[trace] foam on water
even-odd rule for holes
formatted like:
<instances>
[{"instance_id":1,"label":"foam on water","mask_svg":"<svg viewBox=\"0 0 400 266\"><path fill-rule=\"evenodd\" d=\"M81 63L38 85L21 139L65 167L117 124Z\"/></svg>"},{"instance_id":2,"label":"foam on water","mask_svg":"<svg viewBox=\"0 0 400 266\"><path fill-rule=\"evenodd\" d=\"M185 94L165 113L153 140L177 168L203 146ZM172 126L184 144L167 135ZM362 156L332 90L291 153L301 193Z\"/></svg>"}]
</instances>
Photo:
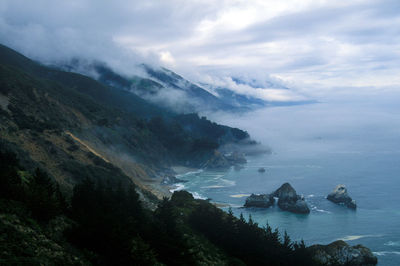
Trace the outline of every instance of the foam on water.
<instances>
[{"instance_id":1,"label":"foam on water","mask_svg":"<svg viewBox=\"0 0 400 266\"><path fill-rule=\"evenodd\" d=\"M235 198L249 197L251 195L249 194L233 194L235 195L230 195L230 197Z\"/></svg>"},{"instance_id":2,"label":"foam on water","mask_svg":"<svg viewBox=\"0 0 400 266\"><path fill-rule=\"evenodd\" d=\"M346 236L342 238L337 239L337 240L350 241L357 240L362 238L373 237L382 237L382 235L349 235L347 236Z\"/></svg>"},{"instance_id":3,"label":"foam on water","mask_svg":"<svg viewBox=\"0 0 400 266\"><path fill-rule=\"evenodd\" d=\"M185 185L182 183L176 183L178 184L174 184L174 188L170 189L169 191L172 193L176 191L184 190L185 189Z\"/></svg>"},{"instance_id":4,"label":"foam on water","mask_svg":"<svg viewBox=\"0 0 400 266\"><path fill-rule=\"evenodd\" d=\"M379 256L394 255L400 255L400 252L398 251L376 251L378 252L373 252L374 255Z\"/></svg>"},{"instance_id":5,"label":"foam on water","mask_svg":"<svg viewBox=\"0 0 400 266\"><path fill-rule=\"evenodd\" d=\"M204 186L200 188L205 189L209 189L222 188L227 186L219 185L211 185L209 186Z\"/></svg>"},{"instance_id":6,"label":"foam on water","mask_svg":"<svg viewBox=\"0 0 400 266\"><path fill-rule=\"evenodd\" d=\"M400 241L389 241L384 244L386 246L400 246Z\"/></svg>"},{"instance_id":7,"label":"foam on water","mask_svg":"<svg viewBox=\"0 0 400 266\"><path fill-rule=\"evenodd\" d=\"M194 199L200 199L205 200L208 198L206 197L205 197L196 192L192 192L188 191L193 195Z\"/></svg>"},{"instance_id":8,"label":"foam on water","mask_svg":"<svg viewBox=\"0 0 400 266\"><path fill-rule=\"evenodd\" d=\"M312 206L311 210L312 208L312 210L317 212L331 214L331 212L326 210L320 209L319 210L316 206Z\"/></svg>"}]
</instances>

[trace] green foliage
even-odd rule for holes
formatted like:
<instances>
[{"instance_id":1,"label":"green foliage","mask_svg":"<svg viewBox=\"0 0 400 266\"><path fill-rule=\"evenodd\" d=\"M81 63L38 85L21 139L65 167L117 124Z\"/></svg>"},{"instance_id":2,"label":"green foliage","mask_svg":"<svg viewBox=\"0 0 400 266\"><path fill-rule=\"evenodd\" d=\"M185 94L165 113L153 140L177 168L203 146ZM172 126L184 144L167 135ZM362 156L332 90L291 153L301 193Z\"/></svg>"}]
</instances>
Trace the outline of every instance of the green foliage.
<instances>
[{"instance_id":1,"label":"green foliage","mask_svg":"<svg viewBox=\"0 0 400 266\"><path fill-rule=\"evenodd\" d=\"M257 223L254 223L250 215L248 223L246 222L241 214L240 219L236 219L231 212L225 213L213 206L205 202L200 202L191 214L189 221L197 231L202 233L212 242L223 249L231 256L239 259L249 265L314 265L310 255L307 252L303 243L297 244L290 241L286 233L282 243L278 229L274 230L268 225L264 228L260 228Z\"/></svg>"},{"instance_id":2,"label":"green foliage","mask_svg":"<svg viewBox=\"0 0 400 266\"><path fill-rule=\"evenodd\" d=\"M78 222L78 226L69 232L69 238L75 245L92 251L100 255L100 259L108 263L106 264L125 265L129 264L133 252L147 252L143 245L141 247L138 242L133 241L133 237L138 231L138 225L143 215L143 211L138 200L138 196L133 187L131 186L127 189L123 189L121 185L115 189L108 185L96 184L87 179L81 184L74 187L74 194L71 203L72 207L71 211L73 219Z\"/></svg>"},{"instance_id":3,"label":"green foliage","mask_svg":"<svg viewBox=\"0 0 400 266\"><path fill-rule=\"evenodd\" d=\"M231 142L239 142L248 138L248 134L241 130L219 125L195 114L178 115L148 102L132 93L114 86L118 84L123 87L132 82L111 72L104 67L97 66L98 70L110 84L104 84L85 76L48 67L39 64L3 46L0 46L0 93L7 94L11 99L8 108L12 114L5 113L4 119L8 119L15 123L20 130L30 130L32 134L48 131L57 132L69 131L74 132L83 132L101 140L106 146L123 147L125 153L133 156L138 162L161 168L171 164L183 164L191 166L201 166L208 160L219 146ZM150 80L141 80L134 84L144 90L159 86ZM68 148L71 152L76 150L77 146L72 145ZM172 77L178 78L171 73Z\"/></svg>"},{"instance_id":4,"label":"green foliage","mask_svg":"<svg viewBox=\"0 0 400 266\"><path fill-rule=\"evenodd\" d=\"M250 218L247 223L242 215L239 220L234 217L231 210L226 213L206 201L194 199L192 195L185 191L174 192L170 200L166 198L160 202L155 212L144 210L132 183L109 182L103 177L112 173L92 169L85 172L81 166L75 164L75 174L81 173L84 177L81 183L75 186L70 207L50 178L44 171L37 169L32 173L21 171L18 160L12 152L0 151L1 196L0 201L0 213L9 213L28 220L33 217L31 224L23 225L33 228L36 220L40 226L46 226L46 222L58 215L68 215L75 224L66 231L67 241L85 255L86 259L97 265L189 265L202 264L207 265L212 263L220 265L313 265L310 255L303 242L293 243L285 232L282 240L278 230L273 230L268 224L265 228L261 228ZM20 239L28 238L28 233L17 233L14 238L8 238L9 245L0 238L0 246L5 244L5 250L18 257L16 262L28 261L41 263L48 260L50 255L41 257L32 253L21 253L12 246ZM10 230L0 224L0 230ZM12 262L12 257L8 257L7 262ZM38 244L32 237L28 239ZM25 176L23 181L20 172Z\"/></svg>"},{"instance_id":5,"label":"green foliage","mask_svg":"<svg viewBox=\"0 0 400 266\"><path fill-rule=\"evenodd\" d=\"M206 201L194 200L191 194L185 191L175 192L171 199L163 199L154 213L143 209L133 184L121 170L92 154L87 155L95 165L87 165L66 156L59 163L59 170L70 175L71 183L76 183L70 203L64 198L59 188L45 171L22 156L24 152L17 149L16 145L4 145L0 142L0 230L0 250L7 252L7 261L0 260L0 264L73 264L68 261L48 259L59 253L59 244L54 244L42 254L43 247L52 242L44 235L52 222L61 216L70 218L70 228L66 231L67 239L60 237L62 246L67 246L69 250L77 249L94 265L208 265L212 263L219 265L312 265L308 252L303 242L293 243L286 234L282 240L277 230L273 231L271 227L261 228L251 219L235 218L231 212L225 213ZM87 129L88 135L96 137L106 145L123 146L139 160L160 166L167 162L186 162L199 165L220 145L229 142L240 142L248 137L247 132L215 124L195 114L177 116L148 103L128 92L102 85L90 78L77 74L60 71L42 66L0 45L0 92L11 97L9 108L13 115L1 117L5 121L15 124L29 136L35 139L35 143L47 148L50 154L62 153L51 142L47 143L40 133L51 130L55 135L67 130L79 132L83 127L79 122L82 116L91 128ZM69 151L76 151L80 147L68 136ZM20 163L15 153L23 159ZM153 86L146 83L137 86ZM4 150L5 146L14 147ZM30 166L25 169L21 164Z\"/></svg>"},{"instance_id":6,"label":"green foliage","mask_svg":"<svg viewBox=\"0 0 400 266\"><path fill-rule=\"evenodd\" d=\"M7 151L0 151L0 191L1 199L17 201L24 203L31 213L32 217L43 223L64 212L66 207L66 202L59 189L45 172L37 168L33 174L22 177L21 176L24 172L19 171L20 167L16 155Z\"/></svg>"}]
</instances>

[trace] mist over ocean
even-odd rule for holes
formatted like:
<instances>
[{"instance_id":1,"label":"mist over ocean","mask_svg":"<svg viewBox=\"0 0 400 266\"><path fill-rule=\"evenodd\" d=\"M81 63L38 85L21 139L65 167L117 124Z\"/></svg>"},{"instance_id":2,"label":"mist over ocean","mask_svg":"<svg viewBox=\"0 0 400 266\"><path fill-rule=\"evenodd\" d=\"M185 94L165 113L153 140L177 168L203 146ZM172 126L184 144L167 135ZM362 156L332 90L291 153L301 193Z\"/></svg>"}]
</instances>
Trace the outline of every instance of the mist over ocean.
<instances>
[{"instance_id":1,"label":"mist over ocean","mask_svg":"<svg viewBox=\"0 0 400 266\"><path fill-rule=\"evenodd\" d=\"M242 170L214 171L205 171L187 174L179 177L188 181L179 187L194 193L196 197L210 198L215 202L229 204L237 217L242 212L247 219L249 215L262 226L267 223L283 232L285 229L294 240L304 239L307 245L316 243L327 244L340 238L352 245L362 244L370 248L378 258L379 265L399 265L400 260L400 123L396 103L398 96L384 99L378 97L360 101L321 103L309 105L269 108L241 116L225 115L214 115L213 119L248 130L251 136L272 148L272 154L248 157L248 162ZM279 210L277 206L267 209L241 209L247 196L253 193L269 193L288 181L296 190L298 194L304 195L311 209L310 215L299 215ZM325 197L339 184L345 184L351 197L356 200L358 208L354 211L330 202ZM263 166L267 171L261 174L257 170Z\"/></svg>"}]
</instances>

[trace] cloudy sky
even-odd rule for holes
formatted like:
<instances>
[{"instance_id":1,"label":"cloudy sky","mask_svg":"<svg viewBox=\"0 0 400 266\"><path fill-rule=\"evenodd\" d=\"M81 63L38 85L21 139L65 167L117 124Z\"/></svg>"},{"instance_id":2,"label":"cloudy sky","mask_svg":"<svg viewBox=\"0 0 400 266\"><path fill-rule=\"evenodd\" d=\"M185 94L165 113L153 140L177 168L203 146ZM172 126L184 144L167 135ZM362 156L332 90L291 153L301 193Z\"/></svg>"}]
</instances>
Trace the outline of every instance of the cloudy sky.
<instances>
[{"instance_id":1,"label":"cloudy sky","mask_svg":"<svg viewBox=\"0 0 400 266\"><path fill-rule=\"evenodd\" d=\"M346 1L300 0L271 1L263 0L233 0L219 1L209 0L177 1L173 0L143 1L70 0L66 1L40 0L1 0L0 5L0 42L40 61L49 63L76 57L96 58L128 72L131 66L142 61L163 65L195 81L229 83L227 76L239 76L258 79L261 83L267 80L276 81L294 89L289 93L270 90L271 96L287 100L300 99L304 96L318 99L330 94L343 95L356 92L379 93L400 88L400 0L358 0ZM247 88L236 88L243 91Z\"/></svg>"}]
</instances>

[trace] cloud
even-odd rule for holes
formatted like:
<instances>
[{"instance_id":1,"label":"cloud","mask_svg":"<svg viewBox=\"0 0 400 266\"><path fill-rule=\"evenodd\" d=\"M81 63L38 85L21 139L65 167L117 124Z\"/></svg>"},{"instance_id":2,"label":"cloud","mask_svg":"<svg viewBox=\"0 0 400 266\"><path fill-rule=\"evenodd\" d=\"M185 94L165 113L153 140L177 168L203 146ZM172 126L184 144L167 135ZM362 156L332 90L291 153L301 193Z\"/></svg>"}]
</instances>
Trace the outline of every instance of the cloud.
<instances>
[{"instance_id":1,"label":"cloud","mask_svg":"<svg viewBox=\"0 0 400 266\"><path fill-rule=\"evenodd\" d=\"M211 113L207 116L214 121L232 126L246 129L252 137L264 144L269 144L274 152L298 159L319 154L354 152L366 154L377 154L390 151L399 154L400 118L398 114L398 102L400 98L400 93L387 91L383 93L379 93L361 96L349 95L338 100L327 103L318 103L310 105L302 105L267 108L240 115L225 113Z\"/></svg>"},{"instance_id":2,"label":"cloud","mask_svg":"<svg viewBox=\"0 0 400 266\"><path fill-rule=\"evenodd\" d=\"M41 0L3 0L0 4L0 41L34 59L47 63L71 59L73 57L102 60L112 67L127 74L139 63L144 62L168 67L190 79L214 72L214 76L232 76L236 73L251 74L255 72L263 72L292 84L296 84L295 94L305 94L320 97L325 87L328 91L337 86L352 87L355 94L360 87L365 88L384 86L389 87L399 86L400 56L400 2L395 0L383 0L327 1L323 0L249 1L239 0L227 1L184 1L180 0L162 1L130 1L118 0L114 1L82 0L61 1Z\"/></svg>"}]
</instances>

